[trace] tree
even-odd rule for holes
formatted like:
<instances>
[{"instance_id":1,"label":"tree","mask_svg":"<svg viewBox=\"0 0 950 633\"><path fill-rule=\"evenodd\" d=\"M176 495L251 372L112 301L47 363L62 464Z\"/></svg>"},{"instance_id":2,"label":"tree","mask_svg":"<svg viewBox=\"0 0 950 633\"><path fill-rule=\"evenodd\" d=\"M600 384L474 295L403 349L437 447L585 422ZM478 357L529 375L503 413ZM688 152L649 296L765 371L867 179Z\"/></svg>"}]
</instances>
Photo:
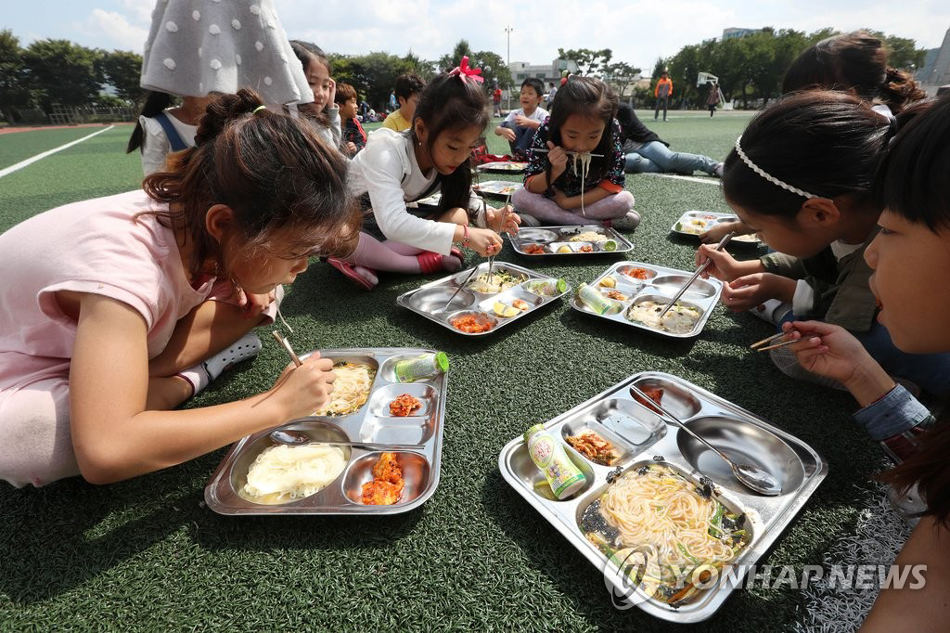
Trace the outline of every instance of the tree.
<instances>
[{"instance_id":1,"label":"tree","mask_svg":"<svg viewBox=\"0 0 950 633\"><path fill-rule=\"evenodd\" d=\"M500 55L490 51L472 51L468 42L462 38L455 46L452 53L444 55L438 60L438 66L443 73L459 66L462 56L469 56L469 66L473 68L480 68L486 90L490 90L496 80L501 87L512 87L512 79L510 70Z\"/></svg>"},{"instance_id":2,"label":"tree","mask_svg":"<svg viewBox=\"0 0 950 633\"><path fill-rule=\"evenodd\" d=\"M435 75L434 66L433 62L425 60L415 55L410 48L408 53L402 58L409 72L414 73L427 82Z\"/></svg>"},{"instance_id":3,"label":"tree","mask_svg":"<svg viewBox=\"0 0 950 633\"><path fill-rule=\"evenodd\" d=\"M130 103L137 103L142 99L144 92L140 85L140 77L143 58L135 52L115 50L111 52L103 52L99 60L98 68L105 81L113 86L118 97Z\"/></svg>"},{"instance_id":4,"label":"tree","mask_svg":"<svg viewBox=\"0 0 950 633\"><path fill-rule=\"evenodd\" d=\"M101 52L64 40L55 40L47 39L34 42L25 50L24 59L31 87L37 91L41 105L48 113L54 103L72 106L83 105L94 101L100 92L102 79L97 70L97 62Z\"/></svg>"},{"instance_id":5,"label":"tree","mask_svg":"<svg viewBox=\"0 0 950 633\"><path fill-rule=\"evenodd\" d=\"M439 59L438 64L441 72L446 72L459 65L462 57L467 56L472 57L472 52L469 44L466 39L461 39L455 46L452 53L444 55Z\"/></svg>"},{"instance_id":6,"label":"tree","mask_svg":"<svg viewBox=\"0 0 950 633\"><path fill-rule=\"evenodd\" d=\"M608 48L597 50L588 49L584 48L580 49L566 49L558 48L558 57L562 59L575 61L578 66L578 72L583 75L594 76L600 77L607 68L612 57L612 50Z\"/></svg>"},{"instance_id":7,"label":"tree","mask_svg":"<svg viewBox=\"0 0 950 633\"><path fill-rule=\"evenodd\" d=\"M627 90L640 77L641 69L630 65L625 62L617 62L604 67L604 81L613 88L619 98L623 99Z\"/></svg>"},{"instance_id":8,"label":"tree","mask_svg":"<svg viewBox=\"0 0 950 633\"><path fill-rule=\"evenodd\" d=\"M907 70L912 72L920 68L924 65L927 51L924 49L917 49L915 40L907 38L903 38L895 36L883 36L883 34L876 34L884 40L888 53L888 65L894 68Z\"/></svg>"},{"instance_id":9,"label":"tree","mask_svg":"<svg viewBox=\"0 0 950 633\"><path fill-rule=\"evenodd\" d=\"M15 109L29 105L30 94L26 86L26 69L23 59L23 52L19 45L19 41L10 30L1 30L0 35L0 113L9 121L16 121Z\"/></svg>"},{"instance_id":10,"label":"tree","mask_svg":"<svg viewBox=\"0 0 950 633\"><path fill-rule=\"evenodd\" d=\"M398 76L410 71L409 67L401 57L383 52L372 52L365 55L349 57L337 56L330 56L334 80L351 84L375 109L382 111Z\"/></svg>"}]
</instances>

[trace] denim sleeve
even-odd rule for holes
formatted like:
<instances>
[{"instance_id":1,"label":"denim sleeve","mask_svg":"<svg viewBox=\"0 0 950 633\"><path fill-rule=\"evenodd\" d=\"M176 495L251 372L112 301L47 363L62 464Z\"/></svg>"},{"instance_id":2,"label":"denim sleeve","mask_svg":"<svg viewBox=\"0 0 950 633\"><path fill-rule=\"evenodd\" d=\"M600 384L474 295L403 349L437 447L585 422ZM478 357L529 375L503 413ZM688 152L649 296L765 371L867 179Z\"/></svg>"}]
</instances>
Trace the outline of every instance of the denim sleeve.
<instances>
[{"instance_id":1,"label":"denim sleeve","mask_svg":"<svg viewBox=\"0 0 950 633\"><path fill-rule=\"evenodd\" d=\"M872 438L879 441L904 432L922 423L932 419L930 411L902 386L898 384L881 399L861 409L854 414L855 420L864 427Z\"/></svg>"}]
</instances>

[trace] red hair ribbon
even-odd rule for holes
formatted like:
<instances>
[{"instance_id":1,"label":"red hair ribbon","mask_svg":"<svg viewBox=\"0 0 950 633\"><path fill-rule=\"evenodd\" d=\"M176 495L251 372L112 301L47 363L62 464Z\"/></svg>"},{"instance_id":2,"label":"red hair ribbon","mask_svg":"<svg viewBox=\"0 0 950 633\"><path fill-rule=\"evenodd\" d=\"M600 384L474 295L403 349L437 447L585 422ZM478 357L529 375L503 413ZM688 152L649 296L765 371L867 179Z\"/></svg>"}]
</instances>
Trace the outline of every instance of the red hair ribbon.
<instances>
[{"instance_id":1,"label":"red hair ribbon","mask_svg":"<svg viewBox=\"0 0 950 633\"><path fill-rule=\"evenodd\" d=\"M471 68L468 66L469 56L463 56L459 66L448 72L449 76L459 76L464 81L472 80L476 83L483 83L484 79L481 75L482 70L479 68Z\"/></svg>"}]
</instances>

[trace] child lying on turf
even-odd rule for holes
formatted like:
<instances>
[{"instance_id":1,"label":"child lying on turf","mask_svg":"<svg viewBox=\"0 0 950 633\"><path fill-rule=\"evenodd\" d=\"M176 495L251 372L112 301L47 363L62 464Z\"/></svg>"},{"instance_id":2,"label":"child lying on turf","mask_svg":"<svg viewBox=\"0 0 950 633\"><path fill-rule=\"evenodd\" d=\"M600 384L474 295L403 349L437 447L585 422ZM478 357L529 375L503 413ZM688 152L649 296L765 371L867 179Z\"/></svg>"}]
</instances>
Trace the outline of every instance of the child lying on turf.
<instances>
[{"instance_id":1,"label":"child lying on turf","mask_svg":"<svg viewBox=\"0 0 950 633\"><path fill-rule=\"evenodd\" d=\"M881 210L869 195L875 170L883 157L894 128L865 103L845 93L818 91L792 94L771 105L748 125L724 164L723 195L741 220L755 231L776 251L753 261L739 261L704 244L697 253L697 263L713 260L707 273L727 282L722 294L723 304L735 311L751 309L772 298L792 304L792 312L785 319L815 318L847 328L891 374L906 378L933 394L950 394L950 354L922 355L908 354L894 347L886 328L875 321L878 305L867 283L871 272L863 257L864 250L877 233L877 221ZM785 374L806 380L812 376L801 369L788 349L771 350L772 359Z\"/></svg>"},{"instance_id":2,"label":"child lying on turf","mask_svg":"<svg viewBox=\"0 0 950 633\"><path fill-rule=\"evenodd\" d=\"M230 364L257 354L261 343L249 330L272 317L278 284L289 283L305 269L312 251L333 254L353 249L360 215L346 194L346 159L320 142L308 122L266 110L255 92L245 90L213 100L199 125L195 147L174 155L167 169L147 177L142 190L63 206L32 217L0 235L0 266L7 282L0 286L0 478L16 486L40 485L78 474L93 484L114 482L175 465L315 410L327 400L333 378L330 361L314 356L282 376L271 390L244 400L200 409L169 411L205 387ZM212 301L234 295L234 301Z\"/></svg>"}]
</instances>

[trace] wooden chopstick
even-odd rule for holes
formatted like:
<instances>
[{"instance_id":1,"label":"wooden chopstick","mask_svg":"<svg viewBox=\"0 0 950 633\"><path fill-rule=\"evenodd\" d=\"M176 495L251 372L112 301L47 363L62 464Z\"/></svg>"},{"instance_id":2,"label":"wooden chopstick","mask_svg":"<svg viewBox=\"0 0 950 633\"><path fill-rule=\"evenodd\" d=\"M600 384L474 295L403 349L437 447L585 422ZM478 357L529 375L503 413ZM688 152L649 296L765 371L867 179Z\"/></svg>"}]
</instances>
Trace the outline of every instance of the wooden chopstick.
<instances>
[{"instance_id":1,"label":"wooden chopstick","mask_svg":"<svg viewBox=\"0 0 950 633\"><path fill-rule=\"evenodd\" d=\"M784 341L780 343L759 348L754 351L761 352L766 351L783 347L796 343L800 342L804 339L796 339L794 340Z\"/></svg>"},{"instance_id":2,"label":"wooden chopstick","mask_svg":"<svg viewBox=\"0 0 950 633\"><path fill-rule=\"evenodd\" d=\"M277 330L273 330L272 334L277 341L287 352L290 356L296 367L302 366L302 362L297 355L286 338L281 335Z\"/></svg>"},{"instance_id":3,"label":"wooden chopstick","mask_svg":"<svg viewBox=\"0 0 950 633\"><path fill-rule=\"evenodd\" d=\"M786 332L780 332L780 333L773 335L761 340L754 343L750 345L750 348L755 349L761 346L785 336Z\"/></svg>"}]
</instances>

